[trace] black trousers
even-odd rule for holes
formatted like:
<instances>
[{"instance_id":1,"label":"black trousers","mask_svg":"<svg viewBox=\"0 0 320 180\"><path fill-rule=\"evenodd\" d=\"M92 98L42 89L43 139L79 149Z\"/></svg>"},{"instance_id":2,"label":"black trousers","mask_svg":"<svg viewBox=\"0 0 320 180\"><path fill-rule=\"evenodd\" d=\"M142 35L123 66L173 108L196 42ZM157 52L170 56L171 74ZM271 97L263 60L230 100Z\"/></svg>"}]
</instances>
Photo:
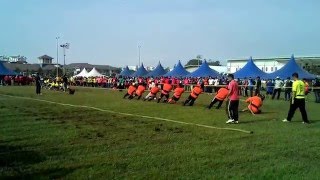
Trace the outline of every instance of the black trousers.
<instances>
[{"instance_id":1,"label":"black trousers","mask_svg":"<svg viewBox=\"0 0 320 180\"><path fill-rule=\"evenodd\" d=\"M299 108L300 111L302 116L303 121L308 123L309 122L306 111L305 106L305 100L304 98L300 99L295 98L293 105L291 102L290 107L287 117L287 120L290 121L291 121L297 108Z\"/></svg>"},{"instance_id":2,"label":"black trousers","mask_svg":"<svg viewBox=\"0 0 320 180\"><path fill-rule=\"evenodd\" d=\"M255 95L256 97L259 93L260 95L260 89L255 89Z\"/></svg>"},{"instance_id":3,"label":"black trousers","mask_svg":"<svg viewBox=\"0 0 320 180\"><path fill-rule=\"evenodd\" d=\"M279 89L274 89L272 97L272 99L274 99L276 94L277 94L277 99L279 100L281 92L281 88L277 88Z\"/></svg>"},{"instance_id":4,"label":"black trousers","mask_svg":"<svg viewBox=\"0 0 320 180\"><path fill-rule=\"evenodd\" d=\"M291 100L291 91L285 91L285 100Z\"/></svg>"},{"instance_id":5,"label":"black trousers","mask_svg":"<svg viewBox=\"0 0 320 180\"><path fill-rule=\"evenodd\" d=\"M250 97L253 97L253 87L250 87L249 89L250 93Z\"/></svg>"},{"instance_id":6,"label":"black trousers","mask_svg":"<svg viewBox=\"0 0 320 180\"><path fill-rule=\"evenodd\" d=\"M41 94L41 85L40 84L36 84L36 94Z\"/></svg>"},{"instance_id":7,"label":"black trousers","mask_svg":"<svg viewBox=\"0 0 320 180\"><path fill-rule=\"evenodd\" d=\"M186 105L189 103L189 106L193 106L194 102L195 102L196 98L195 98L190 95L189 96L186 100L183 105L185 106Z\"/></svg>"},{"instance_id":8,"label":"black trousers","mask_svg":"<svg viewBox=\"0 0 320 180\"><path fill-rule=\"evenodd\" d=\"M128 93L126 93L123 98L127 98L125 97L129 96L128 99L133 99L133 95L131 95Z\"/></svg>"},{"instance_id":9,"label":"black trousers","mask_svg":"<svg viewBox=\"0 0 320 180\"><path fill-rule=\"evenodd\" d=\"M230 100L227 102L227 106L225 107L227 107L226 111L227 109L227 114L229 119L234 119L232 120L238 121L239 119L238 111L239 105L239 100Z\"/></svg>"},{"instance_id":10,"label":"black trousers","mask_svg":"<svg viewBox=\"0 0 320 180\"><path fill-rule=\"evenodd\" d=\"M166 94L161 93L161 94L157 101L159 103L162 98L164 97L167 98L163 101L167 101L169 98L169 94L170 93Z\"/></svg>"},{"instance_id":11,"label":"black trousers","mask_svg":"<svg viewBox=\"0 0 320 180\"><path fill-rule=\"evenodd\" d=\"M215 108L218 109L222 106L223 102L223 100L220 100L216 98L213 98L213 99L210 104L208 108L211 109L214 104L218 102L219 102L218 106Z\"/></svg>"},{"instance_id":12,"label":"black trousers","mask_svg":"<svg viewBox=\"0 0 320 180\"><path fill-rule=\"evenodd\" d=\"M316 89L318 90L314 90L315 97L315 101L316 103L320 103L320 90Z\"/></svg>"}]
</instances>

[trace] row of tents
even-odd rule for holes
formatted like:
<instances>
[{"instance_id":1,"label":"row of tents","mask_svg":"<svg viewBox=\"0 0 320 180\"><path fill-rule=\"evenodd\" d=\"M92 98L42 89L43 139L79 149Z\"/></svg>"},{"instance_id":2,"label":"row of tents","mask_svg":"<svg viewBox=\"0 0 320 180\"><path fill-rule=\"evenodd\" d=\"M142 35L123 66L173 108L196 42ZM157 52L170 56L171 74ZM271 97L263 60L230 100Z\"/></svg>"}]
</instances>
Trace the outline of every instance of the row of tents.
<instances>
[{"instance_id":1,"label":"row of tents","mask_svg":"<svg viewBox=\"0 0 320 180\"><path fill-rule=\"evenodd\" d=\"M124 68L120 75L124 76L137 77L158 77L162 76L169 77L218 77L222 76L216 71L210 68L206 61L196 70L194 72L190 73L184 69L180 61L179 61L172 71L168 72L164 69L160 62L156 68L153 71L149 72L145 69L143 64L139 67L137 71L135 72L130 71L128 67ZM303 69L297 64L293 55L292 55L290 59L287 64L280 69L272 73L266 73L257 67L253 61L251 56L245 66L238 71L234 73L235 77L240 79L252 77L256 77L258 76L263 79L273 79L277 77L284 79L288 77L291 77L292 73L297 72L300 78L315 79L316 77L315 75L311 74ZM75 77L98 77L103 75L94 68L89 72L84 68L79 74L75 75ZM18 75L13 71L8 69L4 66L2 62L0 62L0 76L4 76L9 75L9 76Z\"/></svg>"},{"instance_id":2,"label":"row of tents","mask_svg":"<svg viewBox=\"0 0 320 180\"><path fill-rule=\"evenodd\" d=\"M218 72L210 68L207 62L205 60L202 64L198 69L191 73L184 69L180 61L179 61L172 71L167 72L163 67L159 61L158 65L153 71L149 72L145 69L143 64L139 67L137 71L133 73L130 71L128 67L125 67L121 73L119 74L123 76L140 77L158 77L162 76L169 77L209 77L209 76L213 77L217 77L221 76Z\"/></svg>"},{"instance_id":3,"label":"row of tents","mask_svg":"<svg viewBox=\"0 0 320 180\"><path fill-rule=\"evenodd\" d=\"M73 77L98 77L105 76L103 75L99 72L97 71L95 67L89 72L87 71L85 67L79 74L78 74Z\"/></svg>"},{"instance_id":4,"label":"row of tents","mask_svg":"<svg viewBox=\"0 0 320 180\"><path fill-rule=\"evenodd\" d=\"M156 68L153 71L149 72L144 68L143 64L139 67L137 71L133 73L129 69L128 67L125 67L119 75L125 76L136 77L158 77L162 76L167 77L220 77L221 75L216 71L210 68L206 60L198 69L191 73L185 70L179 61L172 71L168 72L165 71L160 62ZM277 77L284 79L291 76L294 72L298 73L300 78L312 79L316 78L316 76L308 72L303 69L297 64L293 55L292 55L290 59L287 64L280 69L272 73L266 73L257 67L253 61L251 56L245 66L238 71L234 73L235 78L239 78L242 79L251 77L254 78L258 76L263 79L274 79Z\"/></svg>"}]
</instances>

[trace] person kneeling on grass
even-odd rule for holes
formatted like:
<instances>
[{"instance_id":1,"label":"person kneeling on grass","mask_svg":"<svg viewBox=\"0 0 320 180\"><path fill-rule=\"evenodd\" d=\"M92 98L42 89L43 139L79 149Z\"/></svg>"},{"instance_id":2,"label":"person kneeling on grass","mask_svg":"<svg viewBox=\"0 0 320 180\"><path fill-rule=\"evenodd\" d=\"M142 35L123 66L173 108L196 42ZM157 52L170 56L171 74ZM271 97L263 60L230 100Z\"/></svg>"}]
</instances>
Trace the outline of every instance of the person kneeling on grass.
<instances>
[{"instance_id":1,"label":"person kneeling on grass","mask_svg":"<svg viewBox=\"0 0 320 180\"><path fill-rule=\"evenodd\" d=\"M250 97L244 102L249 103L248 107L242 110L244 113L244 111L248 111L248 110L253 114L260 114L261 112L260 108L261 108L263 104L263 99L264 101L265 97L266 96L259 94L256 96Z\"/></svg>"},{"instance_id":2,"label":"person kneeling on grass","mask_svg":"<svg viewBox=\"0 0 320 180\"><path fill-rule=\"evenodd\" d=\"M160 90L160 87L159 89L157 82L154 87L152 87L150 91L146 97L145 96L144 101L148 100L149 101L150 101L155 98L157 94Z\"/></svg>"},{"instance_id":3,"label":"person kneeling on grass","mask_svg":"<svg viewBox=\"0 0 320 180\"><path fill-rule=\"evenodd\" d=\"M204 83L200 84L202 85L198 85L194 87L189 96L185 101L183 104L184 107L186 105L189 104L189 106L193 106L193 105L195 101L203 91L204 87Z\"/></svg>"},{"instance_id":4,"label":"person kneeling on grass","mask_svg":"<svg viewBox=\"0 0 320 180\"><path fill-rule=\"evenodd\" d=\"M171 97L168 101L168 103L173 104L177 102L180 98L181 96L184 92L185 91L183 86L184 85L180 84L174 89L174 93L172 97L172 99Z\"/></svg>"},{"instance_id":5,"label":"person kneeling on grass","mask_svg":"<svg viewBox=\"0 0 320 180\"><path fill-rule=\"evenodd\" d=\"M217 93L215 97L212 100L209 106L208 105L208 109L211 109L214 104L218 102L219 102L218 106L215 108L218 109L222 106L223 102L226 98L228 94L228 92L229 92L227 88L220 88Z\"/></svg>"},{"instance_id":6,"label":"person kneeling on grass","mask_svg":"<svg viewBox=\"0 0 320 180\"><path fill-rule=\"evenodd\" d=\"M126 94L125 94L123 98L125 99L128 95L129 96L128 99L132 99L134 94L136 90L136 88L135 83L132 83L132 85L130 85L128 89Z\"/></svg>"},{"instance_id":7,"label":"person kneeling on grass","mask_svg":"<svg viewBox=\"0 0 320 180\"><path fill-rule=\"evenodd\" d=\"M139 97L137 99L139 100L142 96L145 91L146 88L144 83L140 83L137 89L134 94L134 98L135 96Z\"/></svg>"}]
</instances>

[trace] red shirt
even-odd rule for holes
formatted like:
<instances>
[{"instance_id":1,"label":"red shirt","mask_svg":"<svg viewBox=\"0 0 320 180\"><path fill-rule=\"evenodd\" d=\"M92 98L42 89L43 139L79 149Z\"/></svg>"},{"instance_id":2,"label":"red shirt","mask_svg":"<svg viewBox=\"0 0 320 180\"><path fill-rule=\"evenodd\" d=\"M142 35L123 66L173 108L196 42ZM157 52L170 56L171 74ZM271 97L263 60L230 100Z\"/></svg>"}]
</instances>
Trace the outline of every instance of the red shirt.
<instances>
[{"instance_id":1,"label":"red shirt","mask_svg":"<svg viewBox=\"0 0 320 180\"><path fill-rule=\"evenodd\" d=\"M238 83L234 80L233 80L229 83L228 87L229 91L231 91L229 99L232 100L239 100L239 97L238 92L239 94L238 87Z\"/></svg>"}]
</instances>

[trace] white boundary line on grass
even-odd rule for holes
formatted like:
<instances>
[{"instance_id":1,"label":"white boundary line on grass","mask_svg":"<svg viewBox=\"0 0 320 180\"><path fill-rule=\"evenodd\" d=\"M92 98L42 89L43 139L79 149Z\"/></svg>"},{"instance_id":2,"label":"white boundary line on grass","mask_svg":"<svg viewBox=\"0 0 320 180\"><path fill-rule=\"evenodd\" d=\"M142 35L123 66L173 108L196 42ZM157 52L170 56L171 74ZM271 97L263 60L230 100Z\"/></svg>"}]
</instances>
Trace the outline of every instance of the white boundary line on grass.
<instances>
[{"instance_id":1,"label":"white boundary line on grass","mask_svg":"<svg viewBox=\"0 0 320 180\"><path fill-rule=\"evenodd\" d=\"M254 132L252 131L245 130L233 128L225 128L212 126L194 123L190 123L181 121L173 120L165 118L157 117L142 115L128 113L118 112L110 110L93 107L91 106L77 105L62 103L40 99L37 99L28 97L14 96L10 95L0 94L0 96L9 97L13 98L30 100L54 104L65 106L74 107L91 109L103 112L108 112L110 113L123 115L128 116L138 117L147 119L151 119L169 122L187 125L191 125L194 126L207 128L212 129L224 130L241 132L244 133L251 134Z\"/></svg>"}]
</instances>

